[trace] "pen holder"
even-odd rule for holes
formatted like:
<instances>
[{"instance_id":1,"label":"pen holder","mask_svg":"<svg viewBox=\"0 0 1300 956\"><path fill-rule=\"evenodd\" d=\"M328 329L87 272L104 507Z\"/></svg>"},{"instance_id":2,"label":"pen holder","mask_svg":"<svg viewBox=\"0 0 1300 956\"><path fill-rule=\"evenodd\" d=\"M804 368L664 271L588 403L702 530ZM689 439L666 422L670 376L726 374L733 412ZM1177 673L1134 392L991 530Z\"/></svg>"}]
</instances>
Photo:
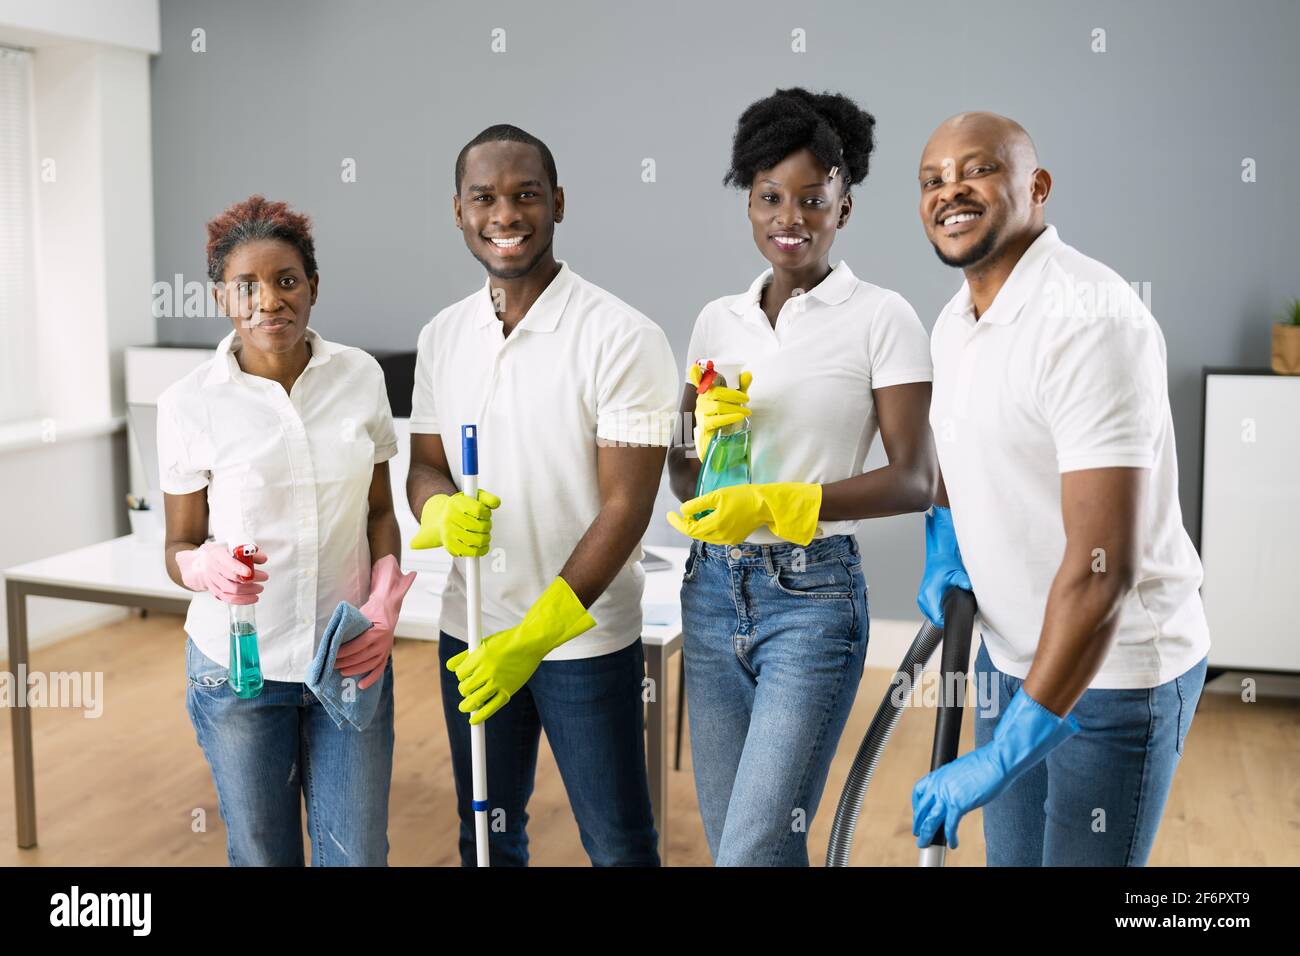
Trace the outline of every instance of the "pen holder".
<instances>
[{"instance_id":1,"label":"pen holder","mask_svg":"<svg viewBox=\"0 0 1300 956\"><path fill-rule=\"evenodd\" d=\"M135 538L145 541L161 541L163 537L163 525L160 512L152 509L140 510L128 509L128 514L131 532Z\"/></svg>"}]
</instances>

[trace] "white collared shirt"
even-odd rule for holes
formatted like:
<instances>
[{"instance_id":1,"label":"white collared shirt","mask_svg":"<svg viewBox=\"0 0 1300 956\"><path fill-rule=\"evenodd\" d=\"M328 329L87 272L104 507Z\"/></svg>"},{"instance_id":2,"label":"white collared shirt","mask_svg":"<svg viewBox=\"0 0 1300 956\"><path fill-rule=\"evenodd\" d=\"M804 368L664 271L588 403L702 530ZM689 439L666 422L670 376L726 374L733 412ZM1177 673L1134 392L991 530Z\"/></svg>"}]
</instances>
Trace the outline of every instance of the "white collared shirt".
<instances>
[{"instance_id":1,"label":"white collared shirt","mask_svg":"<svg viewBox=\"0 0 1300 956\"><path fill-rule=\"evenodd\" d=\"M687 354L687 368L700 359L738 361L754 375L750 389L752 482L787 482L830 483L859 475L878 429L872 389L931 380L929 341L916 313L901 295L857 278L843 260L815 288L784 302L774 329L759 303L762 290L772 277L770 268L757 277L746 292L716 299L705 306L696 321ZM815 537L855 533L857 520L819 521ZM748 537L750 543L770 544L782 541L763 526Z\"/></svg>"},{"instance_id":2,"label":"white collared shirt","mask_svg":"<svg viewBox=\"0 0 1300 956\"><path fill-rule=\"evenodd\" d=\"M288 395L277 382L242 372L235 357L241 342L233 330L218 346L214 357L168 388L158 400L158 448L162 492L179 495L207 489L210 533L227 548L251 542L267 555L265 588L255 606L262 669L265 679L302 683L329 619L340 600L359 606L368 598L371 566L367 532L369 490L375 465L396 455L397 445L382 370L368 352L326 341L308 328L311 358ZM205 591L192 597L185 625L187 633L206 656L220 662L229 659L229 607Z\"/></svg>"},{"instance_id":3,"label":"white collared shirt","mask_svg":"<svg viewBox=\"0 0 1300 956\"><path fill-rule=\"evenodd\" d=\"M1065 537L1061 507L1061 473L1084 469L1132 466L1151 470L1139 513L1141 549L1136 584L1124 600L1115 641L1091 688L1150 688L1179 676L1207 654L1210 638L1198 589L1203 576L1200 561L1181 521L1172 415L1168 396L1165 343L1158 325L1134 290L1112 270L1061 241L1050 225L1024 253L987 311L976 320L967 283L941 312L932 336L935 382L930 418L962 556L978 600L979 622L992 662L1000 671L1025 679L1038 646L1049 590L1064 553Z\"/></svg>"},{"instance_id":4,"label":"white collared shirt","mask_svg":"<svg viewBox=\"0 0 1300 956\"><path fill-rule=\"evenodd\" d=\"M600 510L596 440L667 446L671 439L679 387L672 351L662 330L641 313L574 273L561 261L560 270L507 338L492 304L490 284L438 313L420 333L410 429L413 434L440 434L455 485L463 488L461 426L477 424L480 487L500 497L502 504L493 514L492 551L480 561L484 635L515 626L558 573ZM641 636L643 577L638 546L590 611L597 626L548 654L547 661L595 657L626 647ZM456 558L442 597L441 630L464 641L466 635L466 604L463 559Z\"/></svg>"}]
</instances>

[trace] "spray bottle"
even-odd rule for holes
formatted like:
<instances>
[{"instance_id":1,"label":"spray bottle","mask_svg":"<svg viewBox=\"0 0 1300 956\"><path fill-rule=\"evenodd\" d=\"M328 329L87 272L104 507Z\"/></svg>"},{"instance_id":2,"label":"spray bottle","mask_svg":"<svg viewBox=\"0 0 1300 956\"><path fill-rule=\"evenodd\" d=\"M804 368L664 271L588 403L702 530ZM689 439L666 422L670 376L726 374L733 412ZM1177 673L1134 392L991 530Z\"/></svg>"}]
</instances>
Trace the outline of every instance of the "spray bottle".
<instances>
[{"instance_id":1,"label":"spray bottle","mask_svg":"<svg viewBox=\"0 0 1300 956\"><path fill-rule=\"evenodd\" d=\"M697 497L723 487L750 483L752 479L750 459L751 445L751 433L749 417L721 428L714 433L707 449L699 451L702 461L695 493ZM702 395L715 385L738 389L744 362L702 361L704 370L697 388L697 394ZM710 513L711 509L695 515L697 519Z\"/></svg>"},{"instance_id":2,"label":"spray bottle","mask_svg":"<svg viewBox=\"0 0 1300 956\"><path fill-rule=\"evenodd\" d=\"M230 657L228 685L237 697L248 699L258 697L263 689L263 677L260 665L255 617L255 604L239 605L231 604L229 608ZM250 569L250 577L254 568L253 557L258 551L256 545L239 545L232 549L233 556Z\"/></svg>"}]
</instances>

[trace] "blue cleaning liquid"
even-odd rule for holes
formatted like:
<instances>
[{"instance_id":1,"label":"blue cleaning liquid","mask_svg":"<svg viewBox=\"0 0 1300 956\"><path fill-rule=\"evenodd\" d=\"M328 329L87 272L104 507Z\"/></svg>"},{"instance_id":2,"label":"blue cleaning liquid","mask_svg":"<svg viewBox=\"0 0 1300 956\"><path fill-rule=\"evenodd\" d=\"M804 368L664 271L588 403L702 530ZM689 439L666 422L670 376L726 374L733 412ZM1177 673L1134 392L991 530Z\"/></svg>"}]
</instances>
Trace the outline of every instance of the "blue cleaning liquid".
<instances>
[{"instance_id":1,"label":"blue cleaning liquid","mask_svg":"<svg viewBox=\"0 0 1300 956\"><path fill-rule=\"evenodd\" d=\"M252 623L232 621L230 633L230 651L229 686L236 696L244 699L255 698L262 693L264 681L260 665L256 628Z\"/></svg>"},{"instance_id":2,"label":"blue cleaning liquid","mask_svg":"<svg viewBox=\"0 0 1300 956\"><path fill-rule=\"evenodd\" d=\"M751 431L746 420L738 424L737 429L732 434L717 433L710 444L697 481L696 496L704 495L719 488L751 483L750 447ZM697 520L712 512L712 508L694 515Z\"/></svg>"}]
</instances>

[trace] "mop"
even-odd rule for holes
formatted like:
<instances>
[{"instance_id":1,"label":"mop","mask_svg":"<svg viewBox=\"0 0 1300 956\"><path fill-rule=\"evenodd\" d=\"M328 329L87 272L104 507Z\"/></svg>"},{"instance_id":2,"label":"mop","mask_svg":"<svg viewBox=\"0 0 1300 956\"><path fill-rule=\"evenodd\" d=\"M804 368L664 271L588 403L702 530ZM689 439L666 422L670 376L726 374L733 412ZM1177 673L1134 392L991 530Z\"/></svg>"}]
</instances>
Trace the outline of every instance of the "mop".
<instances>
[{"instance_id":1,"label":"mop","mask_svg":"<svg viewBox=\"0 0 1300 956\"><path fill-rule=\"evenodd\" d=\"M487 779L486 760L485 723L470 726L472 769L472 808L474 812L477 864L480 868L489 866ZM478 557L466 557L465 562L467 609L467 636L468 650L472 654L480 644L482 623L481 613L480 566ZM463 493L472 500L477 500L478 486L477 429L475 425L462 425L462 463Z\"/></svg>"}]
</instances>

